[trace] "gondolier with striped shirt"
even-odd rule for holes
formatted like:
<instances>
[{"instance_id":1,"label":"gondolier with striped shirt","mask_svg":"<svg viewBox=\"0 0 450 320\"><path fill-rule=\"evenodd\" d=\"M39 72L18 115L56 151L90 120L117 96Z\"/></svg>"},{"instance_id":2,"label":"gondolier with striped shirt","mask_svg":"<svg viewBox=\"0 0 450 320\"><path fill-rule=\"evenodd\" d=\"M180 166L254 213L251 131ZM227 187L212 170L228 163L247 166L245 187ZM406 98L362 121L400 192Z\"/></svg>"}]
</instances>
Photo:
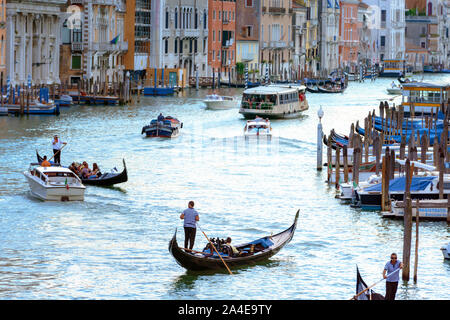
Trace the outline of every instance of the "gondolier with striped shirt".
<instances>
[{"instance_id":1,"label":"gondolier with striped shirt","mask_svg":"<svg viewBox=\"0 0 450 320\"><path fill-rule=\"evenodd\" d=\"M60 164L61 162L61 152L62 146L67 144L66 142L62 142L58 137L59 136L55 135L53 141L52 141L54 157L54 162Z\"/></svg>"},{"instance_id":2,"label":"gondolier with striped shirt","mask_svg":"<svg viewBox=\"0 0 450 320\"><path fill-rule=\"evenodd\" d=\"M196 221L199 221L199 217L198 213L194 208L194 201L189 201L188 206L188 208L184 210L182 214L180 215L180 219L183 219L184 221L185 239L184 248L192 250L194 245L196 233Z\"/></svg>"}]
</instances>

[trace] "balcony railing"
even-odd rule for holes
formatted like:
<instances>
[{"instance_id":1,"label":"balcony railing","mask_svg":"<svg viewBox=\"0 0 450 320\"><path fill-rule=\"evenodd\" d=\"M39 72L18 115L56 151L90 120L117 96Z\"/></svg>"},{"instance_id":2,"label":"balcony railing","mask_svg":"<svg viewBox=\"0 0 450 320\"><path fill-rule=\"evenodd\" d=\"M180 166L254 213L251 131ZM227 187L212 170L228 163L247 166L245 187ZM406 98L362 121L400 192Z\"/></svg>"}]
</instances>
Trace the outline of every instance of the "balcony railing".
<instances>
[{"instance_id":1,"label":"balcony railing","mask_svg":"<svg viewBox=\"0 0 450 320\"><path fill-rule=\"evenodd\" d=\"M269 7L269 13L276 14L285 14L286 12L286 8L282 7Z\"/></svg>"},{"instance_id":2,"label":"balcony railing","mask_svg":"<svg viewBox=\"0 0 450 320\"><path fill-rule=\"evenodd\" d=\"M71 46L71 50L74 51L83 51L83 43L79 42L72 42Z\"/></svg>"}]
</instances>

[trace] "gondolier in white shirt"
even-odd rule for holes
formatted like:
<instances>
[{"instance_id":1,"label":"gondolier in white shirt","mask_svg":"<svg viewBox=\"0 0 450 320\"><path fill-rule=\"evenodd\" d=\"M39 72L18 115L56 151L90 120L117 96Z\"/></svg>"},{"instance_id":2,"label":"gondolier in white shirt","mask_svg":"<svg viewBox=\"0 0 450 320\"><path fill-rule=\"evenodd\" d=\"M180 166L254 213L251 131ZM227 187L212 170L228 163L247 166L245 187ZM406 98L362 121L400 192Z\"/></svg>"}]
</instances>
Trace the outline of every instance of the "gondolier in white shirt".
<instances>
[{"instance_id":1,"label":"gondolier in white shirt","mask_svg":"<svg viewBox=\"0 0 450 320\"><path fill-rule=\"evenodd\" d=\"M67 143L60 140L57 135L55 135L53 141L52 141L54 157L54 162L60 164L61 154L61 150L64 144L65 146Z\"/></svg>"}]
</instances>

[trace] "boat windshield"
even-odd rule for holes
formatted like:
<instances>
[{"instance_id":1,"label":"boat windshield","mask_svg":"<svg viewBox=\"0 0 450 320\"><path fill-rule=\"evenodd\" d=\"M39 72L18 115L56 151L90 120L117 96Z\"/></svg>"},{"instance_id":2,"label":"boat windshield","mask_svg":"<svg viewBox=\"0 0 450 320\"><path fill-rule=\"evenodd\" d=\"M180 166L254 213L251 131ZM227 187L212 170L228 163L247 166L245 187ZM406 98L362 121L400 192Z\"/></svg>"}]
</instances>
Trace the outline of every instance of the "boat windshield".
<instances>
[{"instance_id":1,"label":"boat windshield","mask_svg":"<svg viewBox=\"0 0 450 320\"><path fill-rule=\"evenodd\" d=\"M73 178L76 176L72 173L66 172L44 172L45 175L49 177L69 177Z\"/></svg>"},{"instance_id":2,"label":"boat windshield","mask_svg":"<svg viewBox=\"0 0 450 320\"><path fill-rule=\"evenodd\" d=\"M244 92L242 100L242 106L246 108L253 109L272 109L275 104L276 106L277 102L277 95L275 94L245 94Z\"/></svg>"}]
</instances>

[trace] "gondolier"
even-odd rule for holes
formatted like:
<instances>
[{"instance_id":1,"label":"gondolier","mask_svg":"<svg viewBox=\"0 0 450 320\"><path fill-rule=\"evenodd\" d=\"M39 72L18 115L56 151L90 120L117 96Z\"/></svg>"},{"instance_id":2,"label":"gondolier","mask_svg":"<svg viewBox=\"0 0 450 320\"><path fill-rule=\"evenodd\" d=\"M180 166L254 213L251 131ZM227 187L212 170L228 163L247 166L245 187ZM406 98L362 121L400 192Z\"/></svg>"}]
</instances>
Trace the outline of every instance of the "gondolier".
<instances>
[{"instance_id":1,"label":"gondolier","mask_svg":"<svg viewBox=\"0 0 450 320\"><path fill-rule=\"evenodd\" d=\"M386 289L385 300L395 300L395 297L397 290L399 278L399 272L393 272L396 270L402 269L403 263L397 260L397 254L392 252L391 256L391 260L387 262L384 268L383 273L383 278L386 279Z\"/></svg>"},{"instance_id":2,"label":"gondolier","mask_svg":"<svg viewBox=\"0 0 450 320\"><path fill-rule=\"evenodd\" d=\"M60 140L57 135L55 135L53 141L52 141L54 157L54 162L60 164L61 162L61 152L63 145L66 145L67 143Z\"/></svg>"},{"instance_id":3,"label":"gondolier","mask_svg":"<svg viewBox=\"0 0 450 320\"><path fill-rule=\"evenodd\" d=\"M189 249L192 250L194 245L196 233L196 221L199 221L199 217L198 213L194 208L194 201L189 201L188 206L188 208L184 210L182 214L180 215L180 219L183 219L184 221L185 238L184 247Z\"/></svg>"}]
</instances>

